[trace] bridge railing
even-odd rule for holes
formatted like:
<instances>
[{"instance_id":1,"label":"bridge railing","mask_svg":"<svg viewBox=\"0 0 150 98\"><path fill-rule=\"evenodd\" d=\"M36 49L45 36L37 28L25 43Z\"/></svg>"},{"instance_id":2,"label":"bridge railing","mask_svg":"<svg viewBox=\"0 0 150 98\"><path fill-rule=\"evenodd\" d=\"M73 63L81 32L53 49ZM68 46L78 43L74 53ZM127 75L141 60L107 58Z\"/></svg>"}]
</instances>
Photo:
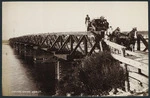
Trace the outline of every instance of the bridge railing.
<instances>
[{"instance_id":1,"label":"bridge railing","mask_svg":"<svg viewBox=\"0 0 150 98\"><path fill-rule=\"evenodd\" d=\"M104 40L111 49L111 53L114 58L122 63L121 66L123 66L126 72L126 84L125 88L126 86L126 91L134 90L138 90L136 91L143 89L148 88L148 79L149 75L148 68L148 64L142 62L129 58L128 59L128 55L133 57L136 58L140 58L145 57L145 55L141 53L137 53L127 50L125 50L125 47L109 41L108 40ZM146 58L148 59L148 54Z\"/></svg>"}]
</instances>

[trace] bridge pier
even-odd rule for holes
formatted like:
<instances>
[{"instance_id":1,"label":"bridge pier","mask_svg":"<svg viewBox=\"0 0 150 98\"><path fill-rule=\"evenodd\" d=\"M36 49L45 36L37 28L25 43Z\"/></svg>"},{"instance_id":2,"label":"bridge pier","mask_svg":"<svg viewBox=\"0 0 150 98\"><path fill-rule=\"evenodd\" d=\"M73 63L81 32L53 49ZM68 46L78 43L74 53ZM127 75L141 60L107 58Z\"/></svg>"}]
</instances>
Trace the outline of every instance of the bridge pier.
<instances>
[{"instance_id":1,"label":"bridge pier","mask_svg":"<svg viewBox=\"0 0 150 98\"><path fill-rule=\"evenodd\" d=\"M55 70L56 73L56 78L59 82L60 78L60 61L57 61L56 68L55 67L56 71Z\"/></svg>"},{"instance_id":2,"label":"bridge pier","mask_svg":"<svg viewBox=\"0 0 150 98\"><path fill-rule=\"evenodd\" d=\"M68 74L68 72L73 70L74 64L76 62L72 61L58 60L56 66L55 70L56 68L56 78L58 81L63 78L64 73L65 74Z\"/></svg>"},{"instance_id":3,"label":"bridge pier","mask_svg":"<svg viewBox=\"0 0 150 98\"><path fill-rule=\"evenodd\" d=\"M60 83L64 82L68 82L67 83L71 82L71 78L75 76L73 76L73 72L74 70L76 65L77 65L76 61L70 61L62 60L58 60L56 63L55 69L55 73L56 85L56 95L58 90L59 92L59 90L63 88L60 88L64 85ZM63 82L60 82L61 81Z\"/></svg>"}]
</instances>

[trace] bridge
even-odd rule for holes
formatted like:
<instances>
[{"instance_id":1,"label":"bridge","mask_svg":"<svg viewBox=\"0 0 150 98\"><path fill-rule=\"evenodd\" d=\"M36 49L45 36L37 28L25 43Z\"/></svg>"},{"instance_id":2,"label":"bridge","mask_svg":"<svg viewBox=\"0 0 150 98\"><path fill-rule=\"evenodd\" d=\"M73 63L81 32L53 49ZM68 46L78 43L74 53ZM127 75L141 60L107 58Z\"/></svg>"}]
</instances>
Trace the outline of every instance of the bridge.
<instances>
[{"instance_id":1,"label":"bridge","mask_svg":"<svg viewBox=\"0 0 150 98\"><path fill-rule=\"evenodd\" d=\"M66 32L50 33L34 34L28 35L12 38L9 41L11 46L23 56L27 57L32 56L35 62L36 61L38 60L38 56L33 52L39 53L36 51L40 50L44 53L49 54L49 53L54 55L55 56L50 59L57 59L58 62L56 68L56 78L59 80L61 77L60 73L61 68L60 70L61 64L60 66L61 61L81 61L85 56L90 55L93 53L96 53L100 51L105 51L106 46L102 43L104 42L109 46L112 56L119 61L120 61L120 65L123 66L126 71L126 81L125 85L126 87L126 91L134 90L139 91L142 89L148 88L148 79L149 75L148 68L148 52L143 52L148 49L148 44L146 40L140 35L141 39L137 39L137 48L138 49L133 52L125 49L127 48L123 46L110 41L105 39L99 42L94 42L96 41L91 38L92 34L89 30L88 32ZM145 46L145 47L144 51L140 51L141 49L141 40ZM41 56L42 60L43 61L47 59L48 60L49 55L46 56L48 57L45 57ZM95 46L100 43L100 47L99 49Z\"/></svg>"}]
</instances>

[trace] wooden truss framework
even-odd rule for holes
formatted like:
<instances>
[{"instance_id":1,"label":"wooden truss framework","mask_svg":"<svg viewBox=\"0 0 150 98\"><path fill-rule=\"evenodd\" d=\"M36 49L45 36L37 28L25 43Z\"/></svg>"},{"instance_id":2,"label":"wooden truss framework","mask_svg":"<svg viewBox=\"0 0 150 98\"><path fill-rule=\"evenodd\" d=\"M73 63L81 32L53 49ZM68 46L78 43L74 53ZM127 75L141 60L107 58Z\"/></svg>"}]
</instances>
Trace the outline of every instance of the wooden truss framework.
<instances>
[{"instance_id":1,"label":"wooden truss framework","mask_svg":"<svg viewBox=\"0 0 150 98\"><path fill-rule=\"evenodd\" d=\"M81 55L83 56L90 55L94 52L95 52L96 44L99 42L96 42L90 38L89 37L87 34L83 34L79 35L81 34L76 35L68 34L70 35L66 34L50 34L50 33L48 34L31 35L29 35L23 36L10 39L10 43L12 43L19 44L17 43L27 44L27 46L38 46L38 48L46 48L47 51L52 51L56 54L69 55L70 57L74 57L78 54L75 52L77 52ZM93 44L91 41L91 40L95 42Z\"/></svg>"}]
</instances>

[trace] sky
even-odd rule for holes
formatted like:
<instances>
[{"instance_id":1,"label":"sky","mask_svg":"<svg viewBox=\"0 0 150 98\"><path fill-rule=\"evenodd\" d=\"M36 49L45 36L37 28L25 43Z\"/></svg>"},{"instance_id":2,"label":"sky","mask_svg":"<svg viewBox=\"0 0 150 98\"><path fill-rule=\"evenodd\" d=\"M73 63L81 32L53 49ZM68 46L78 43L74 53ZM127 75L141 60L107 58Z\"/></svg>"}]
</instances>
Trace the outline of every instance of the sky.
<instances>
[{"instance_id":1,"label":"sky","mask_svg":"<svg viewBox=\"0 0 150 98\"><path fill-rule=\"evenodd\" d=\"M7 39L24 35L31 34L58 32L80 31L86 31L85 20L85 18L87 14L89 15L91 19L98 18L101 16L104 16L112 27L115 29L116 27L120 27L121 31L130 31L133 27L137 27L137 29L141 31L141 30L148 31L148 2L144 1L144 2L114 2L103 2L98 1L92 2L81 2L77 1L79 2L2 2L2 40Z\"/></svg>"}]
</instances>

